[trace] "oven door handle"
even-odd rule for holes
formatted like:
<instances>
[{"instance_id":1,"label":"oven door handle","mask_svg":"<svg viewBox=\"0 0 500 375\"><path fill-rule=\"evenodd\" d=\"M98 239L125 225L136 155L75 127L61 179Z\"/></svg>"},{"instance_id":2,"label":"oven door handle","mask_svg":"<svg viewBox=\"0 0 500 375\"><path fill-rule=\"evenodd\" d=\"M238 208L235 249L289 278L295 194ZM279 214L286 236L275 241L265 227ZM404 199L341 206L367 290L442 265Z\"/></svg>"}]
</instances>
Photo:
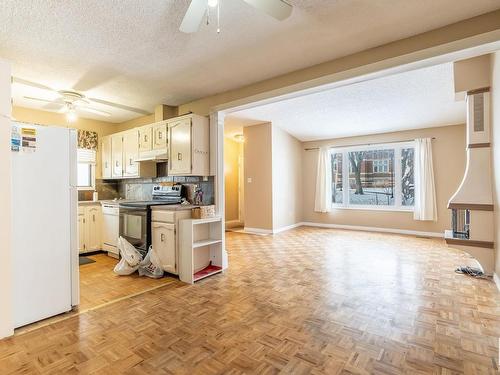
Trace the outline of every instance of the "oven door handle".
<instances>
[{"instance_id":1,"label":"oven door handle","mask_svg":"<svg viewBox=\"0 0 500 375\"><path fill-rule=\"evenodd\" d=\"M142 211L146 212L147 210L147 208L145 207L138 207L134 206L120 205L119 208L122 209L138 211Z\"/></svg>"}]
</instances>

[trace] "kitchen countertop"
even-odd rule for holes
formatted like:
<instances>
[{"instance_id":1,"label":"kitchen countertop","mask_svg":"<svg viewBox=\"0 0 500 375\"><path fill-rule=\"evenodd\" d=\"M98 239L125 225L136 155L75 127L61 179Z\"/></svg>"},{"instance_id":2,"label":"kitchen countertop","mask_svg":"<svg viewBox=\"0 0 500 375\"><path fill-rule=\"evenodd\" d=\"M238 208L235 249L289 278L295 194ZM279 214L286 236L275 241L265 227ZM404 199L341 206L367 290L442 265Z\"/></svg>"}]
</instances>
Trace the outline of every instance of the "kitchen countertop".
<instances>
[{"instance_id":1,"label":"kitchen countertop","mask_svg":"<svg viewBox=\"0 0 500 375\"><path fill-rule=\"evenodd\" d=\"M176 211L187 210L190 210L194 208L199 207L198 205L193 205L189 204L187 205L177 204L175 205L165 205L153 206L152 209L153 210Z\"/></svg>"}]
</instances>

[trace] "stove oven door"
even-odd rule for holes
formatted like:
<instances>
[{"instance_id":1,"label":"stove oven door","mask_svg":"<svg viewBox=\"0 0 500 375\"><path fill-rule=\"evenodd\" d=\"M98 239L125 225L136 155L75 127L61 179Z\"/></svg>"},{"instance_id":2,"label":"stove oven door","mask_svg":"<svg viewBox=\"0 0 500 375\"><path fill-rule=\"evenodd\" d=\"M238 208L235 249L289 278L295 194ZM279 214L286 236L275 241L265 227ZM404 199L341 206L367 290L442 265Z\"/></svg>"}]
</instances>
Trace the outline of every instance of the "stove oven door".
<instances>
[{"instance_id":1,"label":"stove oven door","mask_svg":"<svg viewBox=\"0 0 500 375\"><path fill-rule=\"evenodd\" d=\"M149 220L148 215L148 209L145 207L132 207L124 205L120 205L119 214L120 217L119 222L119 234L139 250L144 256L147 252L148 240L147 236L148 230L148 224Z\"/></svg>"}]
</instances>

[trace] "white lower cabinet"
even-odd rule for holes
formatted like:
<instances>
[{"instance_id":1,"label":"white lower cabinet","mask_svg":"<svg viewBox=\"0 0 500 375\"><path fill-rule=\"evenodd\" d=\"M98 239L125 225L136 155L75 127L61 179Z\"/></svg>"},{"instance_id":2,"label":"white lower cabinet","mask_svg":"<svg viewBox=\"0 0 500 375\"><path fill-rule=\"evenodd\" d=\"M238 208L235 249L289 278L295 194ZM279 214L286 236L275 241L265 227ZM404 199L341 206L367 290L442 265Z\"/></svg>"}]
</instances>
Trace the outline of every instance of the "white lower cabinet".
<instances>
[{"instance_id":1,"label":"white lower cabinet","mask_svg":"<svg viewBox=\"0 0 500 375\"><path fill-rule=\"evenodd\" d=\"M177 264L176 237L175 224L152 222L152 245L160 259L163 270L170 273L177 274Z\"/></svg>"},{"instance_id":2,"label":"white lower cabinet","mask_svg":"<svg viewBox=\"0 0 500 375\"><path fill-rule=\"evenodd\" d=\"M102 223L102 210L100 204L94 205L81 205L78 210L79 252L84 253L100 250L102 249L101 231Z\"/></svg>"}]
</instances>

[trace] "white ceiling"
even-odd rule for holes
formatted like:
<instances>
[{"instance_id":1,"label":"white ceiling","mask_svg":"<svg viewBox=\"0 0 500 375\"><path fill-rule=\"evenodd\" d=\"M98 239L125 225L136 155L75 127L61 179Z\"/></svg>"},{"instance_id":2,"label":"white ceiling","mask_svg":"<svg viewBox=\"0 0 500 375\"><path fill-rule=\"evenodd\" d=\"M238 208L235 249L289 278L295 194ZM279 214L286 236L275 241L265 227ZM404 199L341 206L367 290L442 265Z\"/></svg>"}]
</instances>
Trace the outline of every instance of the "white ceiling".
<instances>
[{"instance_id":1,"label":"white ceiling","mask_svg":"<svg viewBox=\"0 0 500 375\"><path fill-rule=\"evenodd\" d=\"M159 103L175 105L238 87L432 29L499 8L499 0L288 0L295 8L290 19L280 22L239 0L221 0L221 34L216 34L214 24L202 26L197 34L182 34L178 28L190 0L2 0L0 11L0 56L13 61L13 72L15 76L59 89L73 88L89 96L150 111ZM111 120L116 122L139 116L134 112L107 108L112 114ZM14 104L40 108L38 103L24 102L18 88L14 87Z\"/></svg>"},{"instance_id":2,"label":"white ceiling","mask_svg":"<svg viewBox=\"0 0 500 375\"><path fill-rule=\"evenodd\" d=\"M302 141L325 139L440 126L464 123L466 118L466 107L464 102L455 101L453 78L453 65L448 63L371 80L260 106L232 113L225 118L226 136L231 137L241 132L243 127L265 122L270 122L283 129Z\"/></svg>"}]
</instances>

